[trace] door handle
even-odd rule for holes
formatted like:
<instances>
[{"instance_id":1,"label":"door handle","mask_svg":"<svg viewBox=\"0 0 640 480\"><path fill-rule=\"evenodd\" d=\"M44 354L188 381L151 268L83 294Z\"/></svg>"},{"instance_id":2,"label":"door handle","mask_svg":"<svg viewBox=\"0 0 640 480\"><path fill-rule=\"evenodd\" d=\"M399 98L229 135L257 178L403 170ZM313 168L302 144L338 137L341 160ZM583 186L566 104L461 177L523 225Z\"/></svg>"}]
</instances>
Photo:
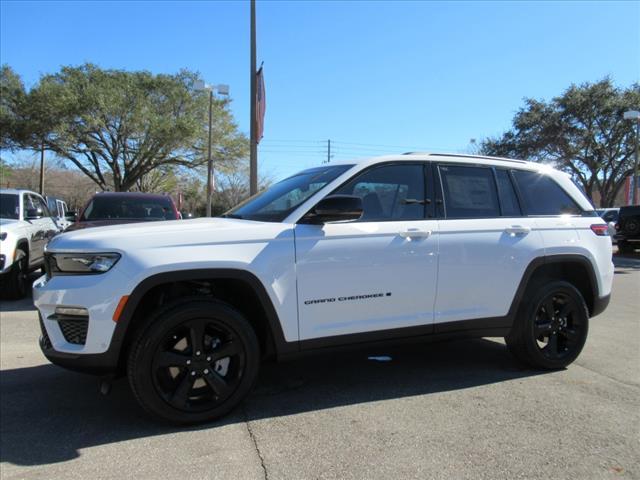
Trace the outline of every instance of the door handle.
<instances>
[{"instance_id":1,"label":"door handle","mask_svg":"<svg viewBox=\"0 0 640 480\"><path fill-rule=\"evenodd\" d=\"M406 230L398 233L401 237L409 239L416 238L427 238L432 234L432 230L422 230L415 228L410 228Z\"/></svg>"},{"instance_id":2,"label":"door handle","mask_svg":"<svg viewBox=\"0 0 640 480\"><path fill-rule=\"evenodd\" d=\"M504 230L505 232L506 233L513 237L518 236L522 236L526 235L531 232L531 227L518 225L513 225L509 227L508 227Z\"/></svg>"}]
</instances>

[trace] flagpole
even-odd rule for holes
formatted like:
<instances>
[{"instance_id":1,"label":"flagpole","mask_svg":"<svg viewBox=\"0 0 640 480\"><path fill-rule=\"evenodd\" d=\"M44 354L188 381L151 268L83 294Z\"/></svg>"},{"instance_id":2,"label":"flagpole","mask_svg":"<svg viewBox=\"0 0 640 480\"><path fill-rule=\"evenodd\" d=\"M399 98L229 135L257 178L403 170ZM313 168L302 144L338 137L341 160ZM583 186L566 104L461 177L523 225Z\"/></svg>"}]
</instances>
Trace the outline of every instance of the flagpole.
<instances>
[{"instance_id":1,"label":"flagpole","mask_svg":"<svg viewBox=\"0 0 640 480\"><path fill-rule=\"evenodd\" d=\"M250 63L250 154L250 194L253 195L257 193L257 139L256 96L256 23L255 0L250 0L250 8L251 12L250 17L250 31L251 41L250 54L251 58Z\"/></svg>"}]
</instances>

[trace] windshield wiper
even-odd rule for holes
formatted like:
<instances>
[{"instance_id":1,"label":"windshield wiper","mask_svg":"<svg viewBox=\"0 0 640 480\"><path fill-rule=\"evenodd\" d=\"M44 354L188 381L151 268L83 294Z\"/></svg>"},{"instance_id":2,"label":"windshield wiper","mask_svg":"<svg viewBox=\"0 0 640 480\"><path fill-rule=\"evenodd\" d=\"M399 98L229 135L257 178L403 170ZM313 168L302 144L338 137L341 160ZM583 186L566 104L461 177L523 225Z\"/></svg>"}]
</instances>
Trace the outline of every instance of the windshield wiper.
<instances>
[{"instance_id":1,"label":"windshield wiper","mask_svg":"<svg viewBox=\"0 0 640 480\"><path fill-rule=\"evenodd\" d=\"M242 219L243 217L242 215L230 213L225 214L221 215L221 218L227 218L238 219Z\"/></svg>"}]
</instances>

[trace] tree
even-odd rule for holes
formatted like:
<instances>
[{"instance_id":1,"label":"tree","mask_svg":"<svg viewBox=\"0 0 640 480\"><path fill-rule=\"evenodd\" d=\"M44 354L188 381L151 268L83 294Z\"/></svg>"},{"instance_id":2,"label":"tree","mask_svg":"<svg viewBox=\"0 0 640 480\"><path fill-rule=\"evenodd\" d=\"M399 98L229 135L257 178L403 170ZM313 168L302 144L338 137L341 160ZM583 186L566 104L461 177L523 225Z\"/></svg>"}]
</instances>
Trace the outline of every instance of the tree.
<instances>
[{"instance_id":1,"label":"tree","mask_svg":"<svg viewBox=\"0 0 640 480\"><path fill-rule=\"evenodd\" d=\"M0 149L12 149L16 147L19 142L17 128L19 107L24 100L26 94L23 83L18 75L7 65L0 66Z\"/></svg>"},{"instance_id":2,"label":"tree","mask_svg":"<svg viewBox=\"0 0 640 480\"><path fill-rule=\"evenodd\" d=\"M154 75L146 71L103 70L92 64L86 64L79 67L63 67L59 73L43 76L37 86L27 93L23 101L15 103L19 127L12 139L22 148L37 148L41 145L63 159L72 163L104 190L126 191L132 189L148 189L157 179L157 172L169 172L175 167L197 168L205 163L208 105L208 95L193 89L199 75L184 69L175 75ZM246 155L248 141L238 130L228 109L229 101L216 99L214 103L213 137L216 143L213 148L217 168L233 170L236 163Z\"/></svg>"},{"instance_id":3,"label":"tree","mask_svg":"<svg viewBox=\"0 0 640 480\"><path fill-rule=\"evenodd\" d=\"M591 199L595 192L599 192L601 206L613 206L616 197L626 180L633 172L635 141L634 123L623 120L623 112L630 109L640 110L640 84L635 84L626 89L616 88L608 77L596 83L587 83L580 85L571 85L562 95L547 102L543 100L525 99L525 106L518 111L513 120L513 128L498 138L484 139L481 148L483 154L523 158L534 161L548 162L569 173Z\"/></svg>"}]
</instances>

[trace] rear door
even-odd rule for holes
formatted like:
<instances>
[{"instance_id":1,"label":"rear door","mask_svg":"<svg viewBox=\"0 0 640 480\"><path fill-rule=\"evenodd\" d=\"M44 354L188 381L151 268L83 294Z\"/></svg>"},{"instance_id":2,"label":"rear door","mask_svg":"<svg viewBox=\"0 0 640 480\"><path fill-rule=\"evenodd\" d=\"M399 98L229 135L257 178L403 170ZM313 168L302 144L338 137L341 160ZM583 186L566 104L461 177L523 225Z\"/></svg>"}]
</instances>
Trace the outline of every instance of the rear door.
<instances>
[{"instance_id":1,"label":"rear door","mask_svg":"<svg viewBox=\"0 0 640 480\"><path fill-rule=\"evenodd\" d=\"M440 327L463 328L462 320L492 319L485 326L500 326L501 317L507 314L523 274L528 265L539 253L542 248L540 235L533 220L524 216L508 170L485 165L439 164L437 168L438 185L442 194L439 227L440 234L438 290L435 306L435 322Z\"/></svg>"}]
</instances>

